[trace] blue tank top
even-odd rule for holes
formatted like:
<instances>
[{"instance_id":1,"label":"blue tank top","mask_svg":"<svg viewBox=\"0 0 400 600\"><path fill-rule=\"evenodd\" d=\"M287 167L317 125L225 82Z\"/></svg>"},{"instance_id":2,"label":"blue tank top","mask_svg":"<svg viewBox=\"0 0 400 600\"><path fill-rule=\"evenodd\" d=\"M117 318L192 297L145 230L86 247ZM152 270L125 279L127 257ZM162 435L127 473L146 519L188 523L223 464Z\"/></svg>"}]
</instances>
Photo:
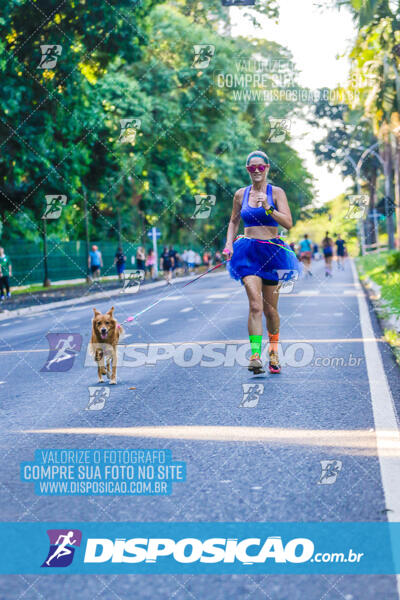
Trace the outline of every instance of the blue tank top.
<instances>
[{"instance_id":1,"label":"blue tank top","mask_svg":"<svg viewBox=\"0 0 400 600\"><path fill-rule=\"evenodd\" d=\"M241 217L243 220L245 227L262 226L278 226L278 224L271 215L267 215L263 207L256 208L250 207L248 203L249 195L252 186L247 186L244 192L241 211ZM267 188L267 198L270 205L274 208L276 208L274 202L273 202L272 185L268 183Z\"/></svg>"}]
</instances>

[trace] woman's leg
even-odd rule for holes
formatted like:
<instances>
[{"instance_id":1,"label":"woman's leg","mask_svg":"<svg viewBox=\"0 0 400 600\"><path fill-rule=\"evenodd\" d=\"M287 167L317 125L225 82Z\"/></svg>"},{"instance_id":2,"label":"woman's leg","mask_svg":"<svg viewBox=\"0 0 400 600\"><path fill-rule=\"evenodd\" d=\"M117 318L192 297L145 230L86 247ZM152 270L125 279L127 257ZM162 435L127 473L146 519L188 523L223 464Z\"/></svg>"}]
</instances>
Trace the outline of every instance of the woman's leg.
<instances>
[{"instance_id":1,"label":"woman's leg","mask_svg":"<svg viewBox=\"0 0 400 600\"><path fill-rule=\"evenodd\" d=\"M245 287L249 302L249 306L248 329L249 335L257 335L261 336L263 328L262 323L263 306L262 287L262 279L259 277L254 275L250 275L243 278L243 282Z\"/></svg>"},{"instance_id":2,"label":"woman's leg","mask_svg":"<svg viewBox=\"0 0 400 600\"><path fill-rule=\"evenodd\" d=\"M245 287L249 302L249 309L248 326L251 354L248 370L252 371L257 374L265 372L263 371L261 359L262 337L262 331L263 327L262 322L262 281L260 277L254 275L250 275L243 278L243 282Z\"/></svg>"},{"instance_id":3,"label":"woman's leg","mask_svg":"<svg viewBox=\"0 0 400 600\"><path fill-rule=\"evenodd\" d=\"M268 332L272 335L279 334L280 323L280 319L279 314L277 307L278 306L279 294L277 291L278 286L268 285L262 285L263 306L263 310L266 320L267 328Z\"/></svg>"},{"instance_id":4,"label":"woman's leg","mask_svg":"<svg viewBox=\"0 0 400 600\"><path fill-rule=\"evenodd\" d=\"M269 338L269 371L272 373L280 373L281 368L279 362L278 348L279 338L280 319L278 311L278 303L279 297L278 286L263 284L262 288L263 298L263 309L266 319Z\"/></svg>"}]
</instances>

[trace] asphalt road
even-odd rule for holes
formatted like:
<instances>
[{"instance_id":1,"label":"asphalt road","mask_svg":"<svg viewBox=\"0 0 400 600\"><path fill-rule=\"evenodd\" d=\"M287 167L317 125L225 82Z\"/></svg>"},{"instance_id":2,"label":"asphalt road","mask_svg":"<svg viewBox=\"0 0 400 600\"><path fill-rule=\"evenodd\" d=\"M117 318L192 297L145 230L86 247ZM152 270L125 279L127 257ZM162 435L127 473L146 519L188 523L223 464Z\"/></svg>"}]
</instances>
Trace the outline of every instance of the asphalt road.
<instances>
[{"instance_id":1,"label":"asphalt road","mask_svg":"<svg viewBox=\"0 0 400 600\"><path fill-rule=\"evenodd\" d=\"M11 319L0 323L0 390L1 444L0 506L2 521L385 521L394 507L389 506L376 447L371 375L367 369L358 293L349 263L329 281L324 278L322 263L317 263L312 278L297 282L293 291L280 297L282 354L285 358L282 374L253 376L245 368L240 349L247 340L247 302L244 289L225 273L209 275L183 290L182 283L169 287L141 291L136 295L116 294L112 302L120 322L164 295L164 300L137 319L137 324L127 324L122 355L128 365L119 368L117 387L112 385L103 410L87 410L90 386L97 385L96 367L84 365L92 315L92 303L66 308L53 308L34 316ZM34 598L133 599L219 600L228 598L288 600L393 600L398 598L395 576L300 576L270 575L266 576L134 575L38 577L32 576L0 576L0 599ZM32 484L19 481L19 462L32 459L36 448L169 448L174 459L187 462L187 482L174 483L172 496L56 497L35 495ZM48 355L48 332L82 334L82 348L69 372L41 372ZM400 374L385 343L377 341L393 398L400 398ZM341 469L334 484L320 485L322 460L340 460ZM258 397L245 398L245 384L257 384ZM96 302L98 310L107 310L112 301ZM372 314L375 339L382 335ZM148 356L153 364L143 364Z\"/></svg>"}]
</instances>

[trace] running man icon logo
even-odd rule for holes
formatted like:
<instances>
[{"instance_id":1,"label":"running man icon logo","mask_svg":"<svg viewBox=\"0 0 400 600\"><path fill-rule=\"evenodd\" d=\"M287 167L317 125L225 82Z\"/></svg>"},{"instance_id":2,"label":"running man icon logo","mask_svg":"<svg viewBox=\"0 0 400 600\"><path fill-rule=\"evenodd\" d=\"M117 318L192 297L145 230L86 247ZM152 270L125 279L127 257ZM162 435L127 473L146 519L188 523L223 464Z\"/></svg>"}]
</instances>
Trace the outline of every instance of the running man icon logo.
<instances>
[{"instance_id":1,"label":"running man icon logo","mask_svg":"<svg viewBox=\"0 0 400 600\"><path fill-rule=\"evenodd\" d=\"M58 219L61 215L63 207L66 206L67 200L67 196L63 195L45 195L46 203L46 209L41 219Z\"/></svg>"},{"instance_id":2,"label":"running man icon logo","mask_svg":"<svg viewBox=\"0 0 400 600\"><path fill-rule=\"evenodd\" d=\"M56 66L58 58L62 52L62 45L41 45L40 48L41 48L42 56L39 64L37 68L40 69L52 69Z\"/></svg>"},{"instance_id":3,"label":"running man icon logo","mask_svg":"<svg viewBox=\"0 0 400 600\"><path fill-rule=\"evenodd\" d=\"M192 218L201 219L205 219L210 215L211 209L215 205L216 201L216 196L214 195L199 194L194 196L196 204L196 207Z\"/></svg>"},{"instance_id":4,"label":"running man icon logo","mask_svg":"<svg viewBox=\"0 0 400 600\"><path fill-rule=\"evenodd\" d=\"M279 269L276 271L278 275L279 281L277 288L274 293L288 294L293 291L295 282L298 278L299 274L297 270Z\"/></svg>"},{"instance_id":5,"label":"running man icon logo","mask_svg":"<svg viewBox=\"0 0 400 600\"><path fill-rule=\"evenodd\" d=\"M136 137L137 131L141 126L141 120L137 118L129 118L125 119L120 119L120 123L121 129L120 136L118 141L122 143L128 143L135 144Z\"/></svg>"},{"instance_id":6,"label":"running man icon logo","mask_svg":"<svg viewBox=\"0 0 400 600\"><path fill-rule=\"evenodd\" d=\"M213 56L215 52L215 46L207 44L201 44L197 45L193 45L194 55L194 59L191 67L198 69L204 69L208 67Z\"/></svg>"},{"instance_id":7,"label":"running man icon logo","mask_svg":"<svg viewBox=\"0 0 400 600\"><path fill-rule=\"evenodd\" d=\"M260 395L262 395L264 391L264 384L242 384L243 392L243 398L239 407L252 408L256 407L259 403Z\"/></svg>"},{"instance_id":8,"label":"running man icon logo","mask_svg":"<svg viewBox=\"0 0 400 600\"><path fill-rule=\"evenodd\" d=\"M339 473L342 467L342 461L338 460L320 460L321 470L321 475L317 485L324 484L331 484L335 483Z\"/></svg>"},{"instance_id":9,"label":"running man icon logo","mask_svg":"<svg viewBox=\"0 0 400 600\"><path fill-rule=\"evenodd\" d=\"M268 133L266 141L272 143L281 143L285 141L291 126L291 121L287 119L283 119L271 117L269 117L267 125L268 129Z\"/></svg>"},{"instance_id":10,"label":"running man icon logo","mask_svg":"<svg viewBox=\"0 0 400 600\"><path fill-rule=\"evenodd\" d=\"M349 207L346 215L345 216L346 219L359 219L363 217L365 213L369 200L368 195L358 194L360 195L349 195Z\"/></svg>"},{"instance_id":11,"label":"running man icon logo","mask_svg":"<svg viewBox=\"0 0 400 600\"><path fill-rule=\"evenodd\" d=\"M106 401L110 395L110 388L105 387L88 386L89 394L89 401L86 410L95 410L93 411L101 410L104 408Z\"/></svg>"},{"instance_id":12,"label":"running man icon logo","mask_svg":"<svg viewBox=\"0 0 400 600\"><path fill-rule=\"evenodd\" d=\"M137 293L140 288L141 282L144 281L145 275L145 270L126 270L124 274L124 278L123 287L120 291L120 293Z\"/></svg>"},{"instance_id":13,"label":"running man icon logo","mask_svg":"<svg viewBox=\"0 0 400 600\"><path fill-rule=\"evenodd\" d=\"M82 532L79 530L57 529L53 530L46 530L50 541L50 547L47 557L41 566L42 567L67 567L72 563L76 547L80 547L82 536Z\"/></svg>"},{"instance_id":14,"label":"running man icon logo","mask_svg":"<svg viewBox=\"0 0 400 600\"><path fill-rule=\"evenodd\" d=\"M41 372L64 372L70 370L73 365L75 357L80 351L82 343L82 337L80 334L62 333L48 333L46 337L50 346L47 360L44 366L42 367Z\"/></svg>"}]
</instances>

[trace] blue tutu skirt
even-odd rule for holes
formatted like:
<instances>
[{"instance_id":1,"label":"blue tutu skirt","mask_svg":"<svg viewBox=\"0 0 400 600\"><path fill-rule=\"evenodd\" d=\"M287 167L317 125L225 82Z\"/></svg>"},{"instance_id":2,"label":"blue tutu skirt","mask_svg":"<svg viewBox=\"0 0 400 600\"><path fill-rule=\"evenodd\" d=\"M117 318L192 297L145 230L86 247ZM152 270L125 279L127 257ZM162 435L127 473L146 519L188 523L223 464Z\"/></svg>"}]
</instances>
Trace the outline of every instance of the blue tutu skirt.
<instances>
[{"instance_id":1,"label":"blue tutu skirt","mask_svg":"<svg viewBox=\"0 0 400 600\"><path fill-rule=\"evenodd\" d=\"M239 280L248 275L255 275L267 280L279 282L298 279L302 270L302 266L292 249L284 241L279 238L275 238L270 240L261 240L244 237L240 237L233 243L233 254L231 259L228 263L228 269L232 278Z\"/></svg>"}]
</instances>

